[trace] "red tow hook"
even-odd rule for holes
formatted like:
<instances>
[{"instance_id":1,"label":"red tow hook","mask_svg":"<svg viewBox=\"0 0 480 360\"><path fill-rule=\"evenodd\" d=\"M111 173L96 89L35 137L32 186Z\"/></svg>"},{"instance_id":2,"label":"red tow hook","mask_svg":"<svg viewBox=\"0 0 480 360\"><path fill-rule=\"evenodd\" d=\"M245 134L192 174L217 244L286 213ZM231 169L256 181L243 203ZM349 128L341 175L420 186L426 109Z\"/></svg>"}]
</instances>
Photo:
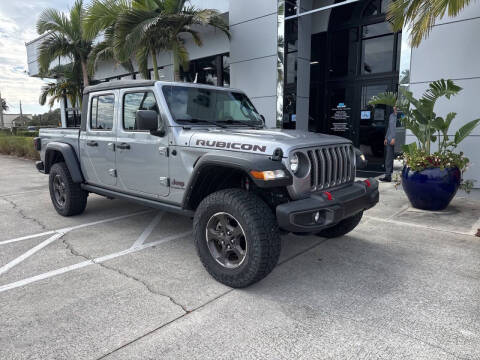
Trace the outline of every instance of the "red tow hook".
<instances>
[{"instance_id":1,"label":"red tow hook","mask_svg":"<svg viewBox=\"0 0 480 360\"><path fill-rule=\"evenodd\" d=\"M326 191L323 193L327 196L327 200L331 201L332 199L333 201L333 197L331 193L327 191Z\"/></svg>"},{"instance_id":2,"label":"red tow hook","mask_svg":"<svg viewBox=\"0 0 480 360\"><path fill-rule=\"evenodd\" d=\"M371 184L369 180L367 179L365 179L364 182L365 183L367 187L371 187Z\"/></svg>"}]
</instances>

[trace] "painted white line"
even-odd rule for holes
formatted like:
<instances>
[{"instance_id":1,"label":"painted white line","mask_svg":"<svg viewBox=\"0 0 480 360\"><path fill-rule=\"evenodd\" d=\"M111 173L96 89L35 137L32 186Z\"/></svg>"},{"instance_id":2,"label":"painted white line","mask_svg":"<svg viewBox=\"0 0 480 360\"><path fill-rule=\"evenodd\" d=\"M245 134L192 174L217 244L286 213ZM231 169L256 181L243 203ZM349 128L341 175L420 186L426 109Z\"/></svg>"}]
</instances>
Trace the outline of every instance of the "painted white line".
<instances>
[{"instance_id":1,"label":"painted white line","mask_svg":"<svg viewBox=\"0 0 480 360\"><path fill-rule=\"evenodd\" d=\"M159 212L152 220L135 242L132 246L132 248L135 248L141 246L147 239L158 224L160 220L164 213L163 212Z\"/></svg>"},{"instance_id":2,"label":"painted white line","mask_svg":"<svg viewBox=\"0 0 480 360\"><path fill-rule=\"evenodd\" d=\"M3 245L11 243L30 239L47 235L53 234L59 232L67 232L85 227L96 225L108 222L115 221L135 216L154 211L152 210L144 210L138 212L101 220L83 224L77 225L70 227L54 230L44 232L25 236L2 241L1 240L0 245Z\"/></svg>"},{"instance_id":3,"label":"painted white line","mask_svg":"<svg viewBox=\"0 0 480 360\"><path fill-rule=\"evenodd\" d=\"M72 265L44 273L2 286L0 286L0 293L30 284L42 280L46 279L91 265L101 263L116 258L133 253L171 241L179 239L191 234L191 230L189 231L167 237L163 239L142 245L136 248L132 248L119 252L107 255L90 260L88 260Z\"/></svg>"},{"instance_id":4,"label":"painted white line","mask_svg":"<svg viewBox=\"0 0 480 360\"><path fill-rule=\"evenodd\" d=\"M65 235L65 233L61 232L59 232L32 248L20 256L16 258L0 268L0 275L1 275L20 263L31 256L51 243Z\"/></svg>"},{"instance_id":5,"label":"painted white line","mask_svg":"<svg viewBox=\"0 0 480 360\"><path fill-rule=\"evenodd\" d=\"M423 225L412 223L395 220L390 219L386 219L370 216L366 215L368 216L364 216L365 218L377 221L389 223L399 225L401 225L413 227L424 229L450 233L462 235L472 235L471 233L452 230L446 229L437 228Z\"/></svg>"},{"instance_id":6,"label":"painted white line","mask_svg":"<svg viewBox=\"0 0 480 360\"><path fill-rule=\"evenodd\" d=\"M0 197L6 197L20 195L27 194L35 192L42 192L46 190L44 189L39 189L37 190L33 190L22 192L6 194L0 194Z\"/></svg>"}]
</instances>

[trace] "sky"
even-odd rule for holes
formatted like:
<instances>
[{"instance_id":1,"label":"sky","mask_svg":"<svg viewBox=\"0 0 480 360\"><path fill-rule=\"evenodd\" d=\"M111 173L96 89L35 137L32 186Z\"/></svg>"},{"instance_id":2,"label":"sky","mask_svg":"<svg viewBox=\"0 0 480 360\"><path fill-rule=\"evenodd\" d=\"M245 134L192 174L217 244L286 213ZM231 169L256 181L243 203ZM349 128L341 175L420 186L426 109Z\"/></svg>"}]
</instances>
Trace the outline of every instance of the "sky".
<instances>
[{"instance_id":1,"label":"sky","mask_svg":"<svg viewBox=\"0 0 480 360\"><path fill-rule=\"evenodd\" d=\"M43 9L51 7L65 11L73 4L74 0L0 0L0 93L10 107L7 113L19 113L19 101L21 100L23 113L28 114L34 114L43 113L49 110L49 106L40 106L38 102L41 88L44 83L41 79L28 76L27 57L25 43L38 37L35 26L38 17Z\"/></svg>"}]
</instances>

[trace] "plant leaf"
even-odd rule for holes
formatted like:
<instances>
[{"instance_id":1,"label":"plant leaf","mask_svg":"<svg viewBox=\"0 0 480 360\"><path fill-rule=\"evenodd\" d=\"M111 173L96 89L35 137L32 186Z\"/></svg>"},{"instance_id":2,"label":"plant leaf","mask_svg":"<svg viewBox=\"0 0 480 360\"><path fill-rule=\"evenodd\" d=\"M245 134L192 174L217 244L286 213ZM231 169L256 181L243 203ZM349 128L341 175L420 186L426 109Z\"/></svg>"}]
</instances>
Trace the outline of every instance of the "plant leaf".
<instances>
[{"instance_id":1,"label":"plant leaf","mask_svg":"<svg viewBox=\"0 0 480 360\"><path fill-rule=\"evenodd\" d=\"M476 127L480 122L480 119L476 119L466 124L459 129L455 134L454 139L454 143L457 145L465 139Z\"/></svg>"}]
</instances>

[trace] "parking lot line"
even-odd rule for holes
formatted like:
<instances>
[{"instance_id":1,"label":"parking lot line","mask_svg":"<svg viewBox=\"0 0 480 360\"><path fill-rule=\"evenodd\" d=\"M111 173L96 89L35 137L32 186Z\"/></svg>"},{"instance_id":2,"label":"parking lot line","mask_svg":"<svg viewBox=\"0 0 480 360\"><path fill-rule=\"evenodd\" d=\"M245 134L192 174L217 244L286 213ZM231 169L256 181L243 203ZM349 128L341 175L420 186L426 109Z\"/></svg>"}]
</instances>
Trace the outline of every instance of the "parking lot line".
<instances>
[{"instance_id":1,"label":"parking lot line","mask_svg":"<svg viewBox=\"0 0 480 360\"><path fill-rule=\"evenodd\" d=\"M132 246L132 247L136 247L141 246L150 235L155 228L158 224L164 214L163 212L159 212L145 229Z\"/></svg>"},{"instance_id":2,"label":"parking lot line","mask_svg":"<svg viewBox=\"0 0 480 360\"><path fill-rule=\"evenodd\" d=\"M104 223L123 219L143 214L154 211L155 210L145 210L133 213L115 217L109 218L88 223L82 224L77 225L60 229L43 232L11 239L2 241L0 241L0 246L11 243L30 239L43 236L49 235L60 232L67 232L85 227L96 225Z\"/></svg>"},{"instance_id":3,"label":"parking lot line","mask_svg":"<svg viewBox=\"0 0 480 360\"><path fill-rule=\"evenodd\" d=\"M185 232L167 237L166 238L149 243L141 245L135 248L132 247L123 251L110 254L90 260L87 260L79 263L54 270L8 284L0 286L0 293L5 291L10 290L59 275L91 265L101 263L116 258L162 244L168 242L182 238L192 233L192 231L190 230Z\"/></svg>"},{"instance_id":4,"label":"parking lot line","mask_svg":"<svg viewBox=\"0 0 480 360\"><path fill-rule=\"evenodd\" d=\"M20 263L31 256L51 243L56 240L62 237L62 236L66 234L62 232L59 232L45 240L29 250L20 256L16 258L0 268L0 275L1 275Z\"/></svg>"}]
</instances>

